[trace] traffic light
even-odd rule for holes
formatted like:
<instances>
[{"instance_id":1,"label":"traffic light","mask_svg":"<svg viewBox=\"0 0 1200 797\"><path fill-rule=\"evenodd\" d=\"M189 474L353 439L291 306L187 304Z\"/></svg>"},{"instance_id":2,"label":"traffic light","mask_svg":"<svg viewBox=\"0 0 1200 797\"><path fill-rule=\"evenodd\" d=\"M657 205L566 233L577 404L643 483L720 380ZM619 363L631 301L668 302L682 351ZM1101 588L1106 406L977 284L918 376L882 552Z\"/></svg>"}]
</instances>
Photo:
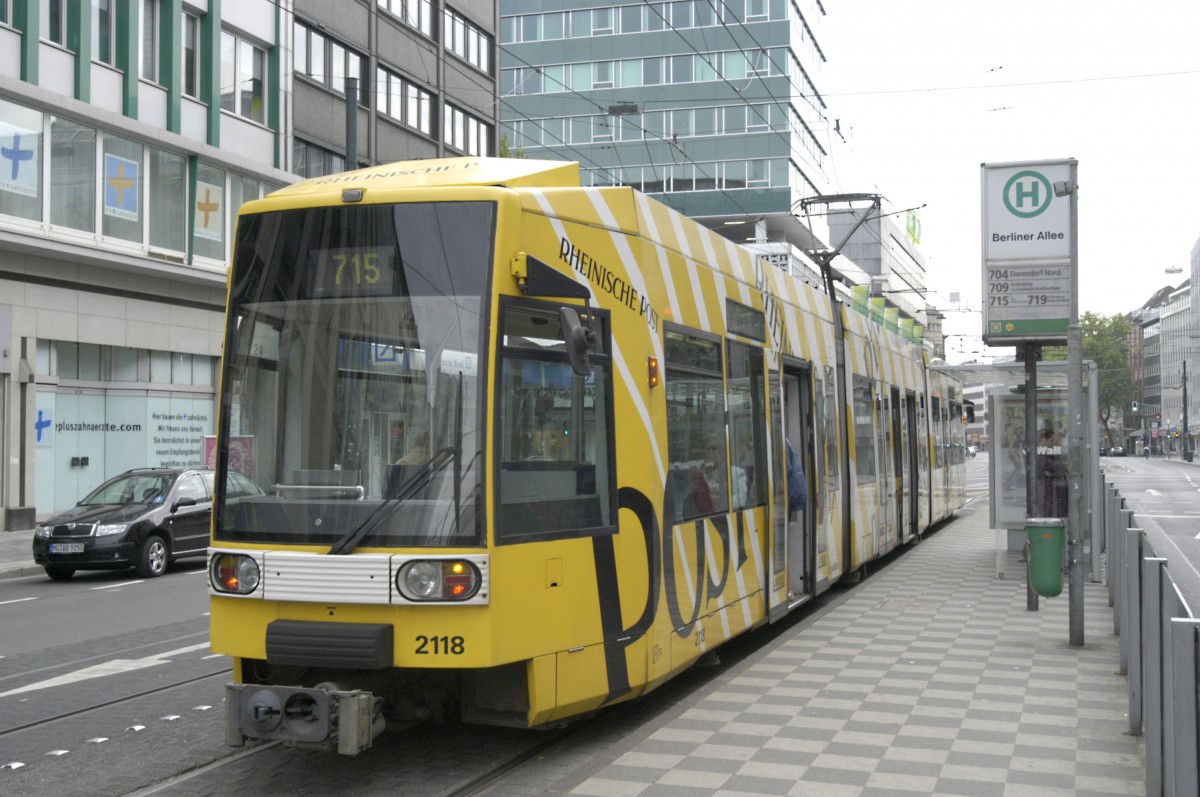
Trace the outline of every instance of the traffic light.
<instances>
[{"instance_id":1,"label":"traffic light","mask_svg":"<svg viewBox=\"0 0 1200 797\"><path fill-rule=\"evenodd\" d=\"M1138 410L1138 402L1133 400L1132 405L1132 412L1137 414Z\"/></svg>"}]
</instances>

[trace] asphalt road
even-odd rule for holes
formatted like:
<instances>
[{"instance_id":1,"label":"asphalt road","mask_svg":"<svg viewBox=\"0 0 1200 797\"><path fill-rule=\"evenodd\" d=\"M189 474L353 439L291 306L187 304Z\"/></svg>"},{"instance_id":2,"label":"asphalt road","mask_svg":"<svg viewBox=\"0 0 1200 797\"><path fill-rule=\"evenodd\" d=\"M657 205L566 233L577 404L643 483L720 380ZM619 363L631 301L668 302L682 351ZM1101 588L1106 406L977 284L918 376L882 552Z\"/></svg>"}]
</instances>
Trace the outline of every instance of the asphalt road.
<instances>
[{"instance_id":1,"label":"asphalt road","mask_svg":"<svg viewBox=\"0 0 1200 797\"><path fill-rule=\"evenodd\" d=\"M70 581L57 582L40 575L0 580L0 604L3 608L3 633L0 637L0 658L66 645L81 645L94 640L172 625L200 618L206 631L208 606L205 559L197 558L178 562L163 578L140 580L130 571L80 571Z\"/></svg>"},{"instance_id":2,"label":"asphalt road","mask_svg":"<svg viewBox=\"0 0 1200 797\"><path fill-rule=\"evenodd\" d=\"M1200 463L1188 463L1175 459L1119 457L1101 459L1106 482L1114 484L1134 514L1134 524L1144 529L1157 555L1168 560L1167 569L1188 606L1195 612L1200 611L1200 489Z\"/></svg>"}]
</instances>

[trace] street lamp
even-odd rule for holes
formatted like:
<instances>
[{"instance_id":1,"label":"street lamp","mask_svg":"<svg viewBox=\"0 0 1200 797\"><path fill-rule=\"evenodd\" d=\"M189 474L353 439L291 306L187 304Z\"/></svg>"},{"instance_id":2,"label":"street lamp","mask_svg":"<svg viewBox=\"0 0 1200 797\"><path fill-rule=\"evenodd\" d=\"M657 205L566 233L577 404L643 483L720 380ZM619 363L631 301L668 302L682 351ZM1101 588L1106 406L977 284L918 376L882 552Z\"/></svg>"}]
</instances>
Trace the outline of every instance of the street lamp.
<instances>
[{"instance_id":1,"label":"street lamp","mask_svg":"<svg viewBox=\"0 0 1200 797\"><path fill-rule=\"evenodd\" d=\"M1188 389L1187 362L1186 353L1182 363L1182 440L1181 447L1183 459L1188 462L1192 462L1193 454L1189 445Z\"/></svg>"}]
</instances>

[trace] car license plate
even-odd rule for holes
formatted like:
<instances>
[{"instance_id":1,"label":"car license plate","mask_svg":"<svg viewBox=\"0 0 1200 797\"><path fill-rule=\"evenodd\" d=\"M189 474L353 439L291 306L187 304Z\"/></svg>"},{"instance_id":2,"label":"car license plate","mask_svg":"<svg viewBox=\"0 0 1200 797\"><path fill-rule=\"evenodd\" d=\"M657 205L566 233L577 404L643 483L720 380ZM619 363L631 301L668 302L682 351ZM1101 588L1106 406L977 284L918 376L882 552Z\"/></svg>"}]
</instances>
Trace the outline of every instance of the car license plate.
<instances>
[{"instance_id":1,"label":"car license plate","mask_svg":"<svg viewBox=\"0 0 1200 797\"><path fill-rule=\"evenodd\" d=\"M50 553L83 553L85 549L84 543L59 543L50 545Z\"/></svg>"}]
</instances>

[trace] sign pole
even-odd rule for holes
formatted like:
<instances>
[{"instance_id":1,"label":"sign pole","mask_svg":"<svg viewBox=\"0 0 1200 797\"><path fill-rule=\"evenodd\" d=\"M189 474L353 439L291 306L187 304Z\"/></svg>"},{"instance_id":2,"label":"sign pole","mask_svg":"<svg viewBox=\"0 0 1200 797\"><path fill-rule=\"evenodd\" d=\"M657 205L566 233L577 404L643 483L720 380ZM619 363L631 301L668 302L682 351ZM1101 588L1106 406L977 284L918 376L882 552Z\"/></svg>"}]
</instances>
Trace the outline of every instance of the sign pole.
<instances>
[{"instance_id":1,"label":"sign pole","mask_svg":"<svg viewBox=\"0 0 1200 797\"><path fill-rule=\"evenodd\" d=\"M1037 401L1037 371L1036 362L1039 351L1038 345L1026 342L1023 347L1025 362L1025 430L1024 435L1026 509L1026 518L1041 517L1042 513L1037 510L1037 427L1036 423ZM1039 611L1039 598L1032 586L1032 580L1027 577L1027 611ZM1027 559L1033 554L1027 545L1026 555Z\"/></svg>"},{"instance_id":2,"label":"sign pole","mask_svg":"<svg viewBox=\"0 0 1200 797\"><path fill-rule=\"evenodd\" d=\"M1083 534L1084 422L1083 383L1084 379L1082 337L1078 307L1078 290L1073 290L1071 296L1071 320L1068 330L1068 414L1069 424L1068 477L1068 582L1069 604L1069 645L1076 647L1084 646L1084 590ZM1077 164L1071 161L1069 182L1063 188L1070 205L1070 270L1073 276L1078 274L1078 207Z\"/></svg>"}]
</instances>

